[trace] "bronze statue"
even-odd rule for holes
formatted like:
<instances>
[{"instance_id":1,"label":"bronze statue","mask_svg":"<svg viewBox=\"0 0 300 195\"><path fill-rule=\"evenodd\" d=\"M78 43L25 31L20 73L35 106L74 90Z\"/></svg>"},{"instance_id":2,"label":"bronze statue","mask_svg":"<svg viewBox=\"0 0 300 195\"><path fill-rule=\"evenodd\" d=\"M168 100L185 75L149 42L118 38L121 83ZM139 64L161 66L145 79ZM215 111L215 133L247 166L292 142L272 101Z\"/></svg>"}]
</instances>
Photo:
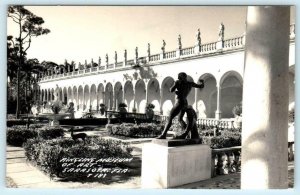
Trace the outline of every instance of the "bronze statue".
<instances>
[{"instance_id":1,"label":"bronze statue","mask_svg":"<svg viewBox=\"0 0 300 195\"><path fill-rule=\"evenodd\" d=\"M183 109L184 114L185 112L187 116L187 121L186 128L183 134L179 135L180 136L175 136L174 139L185 139L188 135L190 131L191 133L190 139L199 139L199 136L197 128L197 115L195 111L192 106L188 105L185 109Z\"/></svg>"},{"instance_id":2,"label":"bronze statue","mask_svg":"<svg viewBox=\"0 0 300 195\"><path fill-rule=\"evenodd\" d=\"M175 91L176 96L176 100L175 104L171 110L166 124L164 129L162 133L157 139L166 139L167 132L171 126L172 124L172 120L179 114L178 120L182 127L182 128L186 128L186 124L183 120L184 113L184 109L188 106L187 97L192 88L193 87L198 88L202 88L204 87L204 83L203 79L199 80L200 84L197 84L193 82L187 81L187 74L183 72L182 72L178 74L178 80L176 80L174 84L169 91L173 92Z\"/></svg>"}]
</instances>

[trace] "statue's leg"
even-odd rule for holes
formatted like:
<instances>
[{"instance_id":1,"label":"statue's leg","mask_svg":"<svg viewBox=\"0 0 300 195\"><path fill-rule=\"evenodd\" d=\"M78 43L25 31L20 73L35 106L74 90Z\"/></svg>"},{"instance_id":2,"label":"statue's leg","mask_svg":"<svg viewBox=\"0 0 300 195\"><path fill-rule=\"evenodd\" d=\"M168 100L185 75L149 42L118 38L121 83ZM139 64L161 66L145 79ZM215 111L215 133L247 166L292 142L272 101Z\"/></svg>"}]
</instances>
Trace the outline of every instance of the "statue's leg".
<instances>
[{"instance_id":1,"label":"statue's leg","mask_svg":"<svg viewBox=\"0 0 300 195\"><path fill-rule=\"evenodd\" d=\"M186 129L187 125L184 121L183 118L185 111L182 109L179 114L178 118L178 122L180 123L182 130Z\"/></svg>"},{"instance_id":2,"label":"statue's leg","mask_svg":"<svg viewBox=\"0 0 300 195\"><path fill-rule=\"evenodd\" d=\"M191 139L199 139L200 137L198 131L197 125L195 121L194 120L193 125L191 132Z\"/></svg>"},{"instance_id":3,"label":"statue's leg","mask_svg":"<svg viewBox=\"0 0 300 195\"><path fill-rule=\"evenodd\" d=\"M171 126L172 125L172 121L178 114L182 108L182 107L183 106L178 103L176 103L172 109L171 108L170 114L168 118L167 122L163 131L161 135L156 138L159 139L165 139L167 134L167 132Z\"/></svg>"}]
</instances>

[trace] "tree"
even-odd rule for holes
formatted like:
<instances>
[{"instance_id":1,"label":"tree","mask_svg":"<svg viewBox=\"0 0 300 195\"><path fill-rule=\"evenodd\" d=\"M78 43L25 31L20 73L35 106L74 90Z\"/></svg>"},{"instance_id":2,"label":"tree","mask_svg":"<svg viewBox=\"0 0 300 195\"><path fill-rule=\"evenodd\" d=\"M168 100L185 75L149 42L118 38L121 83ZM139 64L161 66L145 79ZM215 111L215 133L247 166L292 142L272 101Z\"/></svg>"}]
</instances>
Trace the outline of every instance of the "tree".
<instances>
[{"instance_id":1,"label":"tree","mask_svg":"<svg viewBox=\"0 0 300 195\"><path fill-rule=\"evenodd\" d=\"M18 24L18 38L16 38L16 45L14 46L18 47L18 64L16 72L17 82L17 98L16 113L16 117L19 118L20 110L20 69L21 67L24 63L24 59L26 55L27 50L30 48L31 44L32 38L35 37L42 35L47 34L51 31L47 28L43 28L42 25L44 22L43 18L35 15L33 13L26 9L22 6L9 6L7 16L12 19L14 23Z\"/></svg>"}]
</instances>

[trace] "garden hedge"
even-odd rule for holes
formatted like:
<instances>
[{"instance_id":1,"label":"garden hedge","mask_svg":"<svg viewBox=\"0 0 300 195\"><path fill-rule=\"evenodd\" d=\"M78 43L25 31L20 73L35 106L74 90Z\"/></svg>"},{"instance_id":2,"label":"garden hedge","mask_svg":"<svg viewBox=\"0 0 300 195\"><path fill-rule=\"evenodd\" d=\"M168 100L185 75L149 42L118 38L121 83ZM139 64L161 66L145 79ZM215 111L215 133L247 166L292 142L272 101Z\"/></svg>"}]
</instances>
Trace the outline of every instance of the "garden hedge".
<instances>
[{"instance_id":1,"label":"garden hedge","mask_svg":"<svg viewBox=\"0 0 300 195\"><path fill-rule=\"evenodd\" d=\"M132 153L132 148L128 144L113 140L107 140L102 138L94 137L89 137L85 139L85 143L66 138L61 138L49 140L44 140L40 138L29 139L24 145L25 153L27 159L46 173L50 175L51 178L54 177L74 179L86 176L86 173L74 172L70 173L66 172L63 172L64 167L62 166L61 159L66 158L96 158L94 159L115 157L122 158L132 158L131 151ZM102 162L97 166L110 167L123 167L126 165L121 162L117 163L106 163Z\"/></svg>"}]
</instances>

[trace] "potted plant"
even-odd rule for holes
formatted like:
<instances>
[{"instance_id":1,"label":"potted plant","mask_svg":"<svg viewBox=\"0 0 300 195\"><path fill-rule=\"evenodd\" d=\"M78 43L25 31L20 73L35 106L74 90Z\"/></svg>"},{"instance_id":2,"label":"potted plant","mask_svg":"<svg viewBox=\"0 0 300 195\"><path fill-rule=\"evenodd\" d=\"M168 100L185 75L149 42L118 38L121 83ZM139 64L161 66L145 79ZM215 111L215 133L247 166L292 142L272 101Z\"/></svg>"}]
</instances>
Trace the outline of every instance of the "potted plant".
<instances>
[{"instance_id":1,"label":"potted plant","mask_svg":"<svg viewBox=\"0 0 300 195\"><path fill-rule=\"evenodd\" d=\"M242 103L239 104L235 106L234 106L232 111L235 118L234 125L236 128L241 129L242 125Z\"/></svg>"},{"instance_id":2,"label":"potted plant","mask_svg":"<svg viewBox=\"0 0 300 195\"><path fill-rule=\"evenodd\" d=\"M146 107L145 113L146 115L148 120L152 121L153 117L154 117L154 113L153 109L155 108L155 105L151 103L149 103Z\"/></svg>"},{"instance_id":3,"label":"potted plant","mask_svg":"<svg viewBox=\"0 0 300 195\"><path fill-rule=\"evenodd\" d=\"M106 108L105 104L101 103L100 106L100 111L101 115L104 115Z\"/></svg>"},{"instance_id":4,"label":"potted plant","mask_svg":"<svg viewBox=\"0 0 300 195\"><path fill-rule=\"evenodd\" d=\"M124 103L120 103L118 107L119 108L120 116L119 114L120 118L125 118L126 117L127 109L126 110L127 105Z\"/></svg>"}]
</instances>

